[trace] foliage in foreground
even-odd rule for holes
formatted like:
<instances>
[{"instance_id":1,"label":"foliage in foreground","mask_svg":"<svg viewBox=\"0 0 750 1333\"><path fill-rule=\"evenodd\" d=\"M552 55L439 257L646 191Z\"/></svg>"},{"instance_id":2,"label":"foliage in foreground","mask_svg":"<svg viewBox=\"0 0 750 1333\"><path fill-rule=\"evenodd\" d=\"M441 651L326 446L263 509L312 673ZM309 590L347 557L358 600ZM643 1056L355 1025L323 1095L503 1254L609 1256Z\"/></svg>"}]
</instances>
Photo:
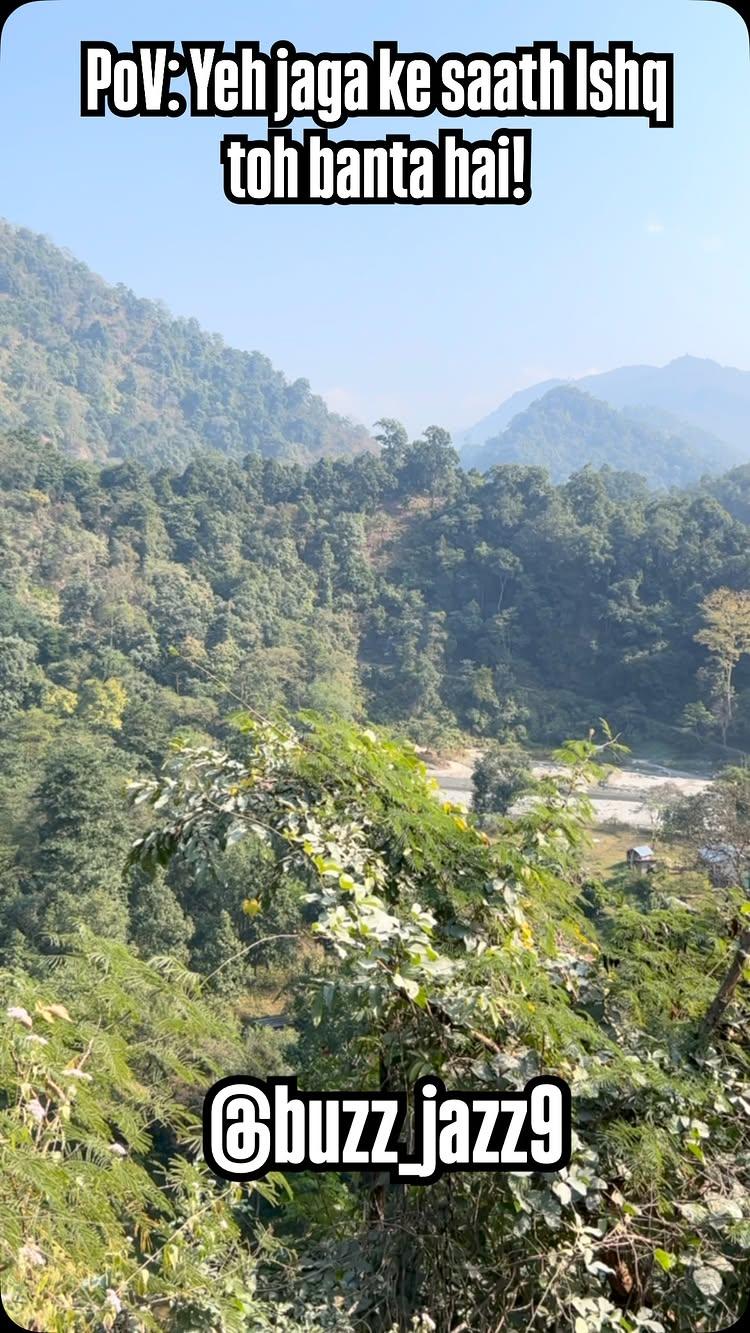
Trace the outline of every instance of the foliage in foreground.
<instances>
[{"instance_id":1,"label":"foliage in foreground","mask_svg":"<svg viewBox=\"0 0 750 1333\"><path fill-rule=\"evenodd\" d=\"M733 1321L745 1302L750 1223L747 1053L740 1040L747 1000L737 992L710 1032L702 1022L735 951L731 936L742 901L735 891L712 891L698 878L684 901L670 882L628 886L618 898L585 883L580 867L585 782L601 775L601 751L618 751L614 738L571 743L556 755L569 776L541 782L526 813L505 820L493 844L455 809L436 804L416 758L370 733L314 722L297 734L245 720L249 749L241 759L205 749L178 755L159 782L139 784L135 799L153 804L159 822L139 843L135 857L147 867L181 858L199 877L229 843L259 837L274 851L280 874L307 879L323 961L301 995L300 1071L304 1085L410 1087L417 1075L434 1070L451 1086L517 1086L543 1069L569 1079L574 1093L575 1148L571 1167L557 1174L457 1175L424 1191L372 1183L363 1190L359 1212L344 1208L326 1225L319 1214L304 1253L303 1299L312 1305L344 1300L355 1327L379 1331L427 1315L440 1331L528 1328L714 1330ZM318 1028L303 1022L311 1003Z\"/></svg>"},{"instance_id":2,"label":"foliage in foreground","mask_svg":"<svg viewBox=\"0 0 750 1333\"><path fill-rule=\"evenodd\" d=\"M559 1173L457 1174L425 1189L345 1176L291 1177L292 1198L277 1177L246 1187L216 1181L201 1162L197 1117L204 1088L221 1072L267 1073L268 1046L241 1051L238 1028L201 980L172 959L136 960L122 943L66 940L60 959L38 958L2 977L5 1022L0 1129L3 1289L6 1306L19 1324L42 1330L334 1330L338 1333L525 1330L716 1332L739 1316L747 1288L750 1235L750 1085L742 1033L748 1006L741 982L708 1031L704 1019L731 964L743 903L735 889L710 890L699 875L628 880L610 890L588 882L581 868L586 781L602 775L602 759L619 748L612 737L568 744L557 756L567 776L541 781L519 815L500 817L493 843L454 807L438 805L415 755L370 732L308 719L297 732L242 720L244 743L230 754L203 748L176 752L159 781L137 783L132 794L152 822L132 853L142 872L177 861L199 886L219 873L230 847L262 844L276 869L243 905L257 927L290 881L303 887L309 902L294 931L311 937L289 977L298 1042L292 1062L304 1087L410 1088L418 1075L434 1070L452 1087L517 1087L542 1070L568 1078L574 1093L574 1153L570 1168ZM243 892L230 877L226 894Z\"/></svg>"},{"instance_id":3,"label":"foliage in foreground","mask_svg":"<svg viewBox=\"0 0 750 1333\"><path fill-rule=\"evenodd\" d=\"M275 1199L277 1183L270 1179L244 1191L215 1180L198 1157L201 1095L219 1070L243 1065L235 1029L200 999L198 980L167 958L145 965L120 945L83 936L52 966L39 967L37 977L13 972L2 976L3 1034L0 1073L0 1246L4 1308L21 1327L42 1330L173 1328L185 1330L263 1328L267 1313L254 1296L254 1264L238 1223L240 1194Z\"/></svg>"}]
</instances>

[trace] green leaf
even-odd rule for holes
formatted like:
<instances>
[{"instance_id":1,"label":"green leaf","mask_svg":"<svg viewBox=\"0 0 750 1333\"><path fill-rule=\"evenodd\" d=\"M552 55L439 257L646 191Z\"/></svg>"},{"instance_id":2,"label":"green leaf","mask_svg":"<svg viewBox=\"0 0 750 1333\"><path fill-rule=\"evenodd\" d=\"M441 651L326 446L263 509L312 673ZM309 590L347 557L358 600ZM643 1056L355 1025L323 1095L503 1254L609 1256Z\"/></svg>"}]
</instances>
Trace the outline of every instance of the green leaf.
<instances>
[{"instance_id":1,"label":"green leaf","mask_svg":"<svg viewBox=\"0 0 750 1333\"><path fill-rule=\"evenodd\" d=\"M293 1191L287 1178L283 1173L276 1171L267 1173L266 1180L272 1184L277 1185L285 1191L289 1199L293 1198Z\"/></svg>"},{"instance_id":2,"label":"green leaf","mask_svg":"<svg viewBox=\"0 0 750 1333\"><path fill-rule=\"evenodd\" d=\"M654 1258L656 1262L665 1272L669 1272L675 1265L677 1261L677 1257L672 1253L658 1248L654 1250Z\"/></svg>"}]
</instances>

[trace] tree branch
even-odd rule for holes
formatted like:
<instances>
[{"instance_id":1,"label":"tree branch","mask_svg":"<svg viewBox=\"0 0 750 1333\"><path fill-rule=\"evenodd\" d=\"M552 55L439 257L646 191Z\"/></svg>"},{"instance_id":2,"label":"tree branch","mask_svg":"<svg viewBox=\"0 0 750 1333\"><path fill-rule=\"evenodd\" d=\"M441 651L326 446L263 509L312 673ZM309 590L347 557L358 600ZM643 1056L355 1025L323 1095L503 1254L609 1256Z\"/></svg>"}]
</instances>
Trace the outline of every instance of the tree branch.
<instances>
[{"instance_id":1,"label":"tree branch","mask_svg":"<svg viewBox=\"0 0 750 1333\"><path fill-rule=\"evenodd\" d=\"M727 1010L750 956L750 927L740 935L737 949L731 964L708 1011L703 1020L698 1033L698 1043L703 1046L708 1040Z\"/></svg>"}]
</instances>

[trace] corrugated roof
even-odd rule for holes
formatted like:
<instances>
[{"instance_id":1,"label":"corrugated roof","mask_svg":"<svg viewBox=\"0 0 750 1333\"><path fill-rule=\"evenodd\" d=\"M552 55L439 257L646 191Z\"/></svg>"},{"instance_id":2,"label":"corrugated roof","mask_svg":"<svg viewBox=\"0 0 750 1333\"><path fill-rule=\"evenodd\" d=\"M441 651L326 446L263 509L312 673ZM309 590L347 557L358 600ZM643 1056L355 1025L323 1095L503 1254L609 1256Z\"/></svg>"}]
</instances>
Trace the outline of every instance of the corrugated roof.
<instances>
[{"instance_id":1,"label":"corrugated roof","mask_svg":"<svg viewBox=\"0 0 750 1333\"><path fill-rule=\"evenodd\" d=\"M699 854L703 861L713 864L721 864L739 857L738 850L727 845L719 845L715 847L705 847L700 849Z\"/></svg>"}]
</instances>

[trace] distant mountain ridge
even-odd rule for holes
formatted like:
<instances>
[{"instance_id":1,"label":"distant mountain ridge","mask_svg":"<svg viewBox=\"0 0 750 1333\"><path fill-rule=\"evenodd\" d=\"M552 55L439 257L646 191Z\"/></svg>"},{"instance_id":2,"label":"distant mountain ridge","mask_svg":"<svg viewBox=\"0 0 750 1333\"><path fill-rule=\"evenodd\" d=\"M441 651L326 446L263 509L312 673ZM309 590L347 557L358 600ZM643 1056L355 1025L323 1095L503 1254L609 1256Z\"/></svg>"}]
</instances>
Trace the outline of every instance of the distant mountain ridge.
<instances>
[{"instance_id":1,"label":"distant mountain ridge","mask_svg":"<svg viewBox=\"0 0 750 1333\"><path fill-rule=\"evenodd\" d=\"M483 468L490 465L477 451L492 440L494 456L498 453L496 441L521 411L526 411L557 387L586 392L639 423L659 437L683 440L691 457L701 458L704 470L716 473L750 459L750 372L722 366L708 359L683 356L662 367L642 365L625 367L572 380L546 380L514 394L480 422L455 437L465 465ZM630 465L614 457L607 460L614 466ZM673 484L681 484L676 476Z\"/></svg>"},{"instance_id":2,"label":"distant mountain ridge","mask_svg":"<svg viewBox=\"0 0 750 1333\"><path fill-rule=\"evenodd\" d=\"M534 402L556 387L574 382L553 378L514 393L496 409L473 426L454 435L454 443L459 450L473 446L480 446L490 439L495 439L510 423L515 416L524 411Z\"/></svg>"},{"instance_id":3,"label":"distant mountain ridge","mask_svg":"<svg viewBox=\"0 0 750 1333\"><path fill-rule=\"evenodd\" d=\"M122 285L112 286L44 237L0 220L0 429L26 428L61 445L71 455L99 460L136 458L150 464L185 462L197 449L212 448L235 458L254 453L306 463L322 456L351 455L371 445L366 429L330 412L305 380L288 381L265 356L228 347L219 336L206 333L195 319L175 319L160 303L139 298Z\"/></svg>"},{"instance_id":4,"label":"distant mountain ridge","mask_svg":"<svg viewBox=\"0 0 750 1333\"><path fill-rule=\"evenodd\" d=\"M465 445L461 452L462 465L485 471L494 466L510 463L545 467L557 483L588 465L641 474L652 486L663 488L690 485L703 476L732 466L738 459L737 451L691 426L678 436L663 427L654 429L635 414L619 411L569 383L555 386L517 415L495 438L478 445Z\"/></svg>"},{"instance_id":5,"label":"distant mountain ridge","mask_svg":"<svg viewBox=\"0 0 750 1333\"><path fill-rule=\"evenodd\" d=\"M712 360L684 355L663 367L641 366L627 367L585 377L577 385L618 408L646 405L663 410L739 449L747 449L750 438L750 372L724 366Z\"/></svg>"}]
</instances>

